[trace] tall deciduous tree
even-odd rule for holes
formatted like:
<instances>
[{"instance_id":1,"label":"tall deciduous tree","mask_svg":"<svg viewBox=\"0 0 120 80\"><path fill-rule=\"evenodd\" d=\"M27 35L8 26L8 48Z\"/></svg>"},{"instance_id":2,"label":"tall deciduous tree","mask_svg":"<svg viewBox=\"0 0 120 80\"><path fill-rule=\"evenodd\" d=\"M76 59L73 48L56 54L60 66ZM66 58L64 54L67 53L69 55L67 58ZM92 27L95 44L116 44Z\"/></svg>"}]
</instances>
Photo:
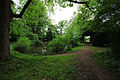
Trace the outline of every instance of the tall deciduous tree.
<instances>
[{"instance_id":1,"label":"tall deciduous tree","mask_svg":"<svg viewBox=\"0 0 120 80\"><path fill-rule=\"evenodd\" d=\"M11 4L14 3L10 0L0 0L0 60L3 60L10 59L11 55L10 57L10 50L9 39L9 35L10 21L13 17L17 18L21 18L26 9L32 0L28 0L28 2L24 5L23 10L19 13L21 14L14 14L11 9Z\"/></svg>"}]
</instances>

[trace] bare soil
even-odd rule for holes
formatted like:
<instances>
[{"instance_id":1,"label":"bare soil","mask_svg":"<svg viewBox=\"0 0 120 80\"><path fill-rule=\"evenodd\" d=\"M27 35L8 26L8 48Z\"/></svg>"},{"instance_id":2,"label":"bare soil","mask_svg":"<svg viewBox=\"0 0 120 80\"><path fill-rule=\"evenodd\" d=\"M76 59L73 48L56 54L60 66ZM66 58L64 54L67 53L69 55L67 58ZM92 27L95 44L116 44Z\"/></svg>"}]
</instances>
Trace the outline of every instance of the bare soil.
<instances>
[{"instance_id":1,"label":"bare soil","mask_svg":"<svg viewBox=\"0 0 120 80\"><path fill-rule=\"evenodd\" d=\"M75 66L77 71L76 71L75 75L72 75L76 78L73 80L120 80L120 78L119 78L112 73L107 71L107 70L94 60L92 55L91 53L102 50L102 49L93 50L86 47L83 47L83 48L75 52L62 54L56 55L57 56L71 55L75 55L77 56L73 61L74 64L72 65Z\"/></svg>"}]
</instances>

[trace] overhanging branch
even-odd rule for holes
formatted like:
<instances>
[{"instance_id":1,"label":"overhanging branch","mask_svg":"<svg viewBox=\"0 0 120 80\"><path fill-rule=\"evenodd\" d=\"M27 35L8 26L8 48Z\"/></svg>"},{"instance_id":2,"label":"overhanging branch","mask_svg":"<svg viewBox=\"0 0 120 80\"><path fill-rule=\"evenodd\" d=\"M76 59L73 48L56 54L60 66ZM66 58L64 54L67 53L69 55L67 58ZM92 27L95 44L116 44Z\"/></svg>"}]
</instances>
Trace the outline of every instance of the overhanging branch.
<instances>
[{"instance_id":1,"label":"overhanging branch","mask_svg":"<svg viewBox=\"0 0 120 80\"><path fill-rule=\"evenodd\" d=\"M24 6L21 12L19 13L21 14L12 14L12 17L18 18L22 18L22 16L27 8L31 2L33 0L28 0L26 4ZM85 4L88 9L91 10L88 5L87 2L81 2L70 0L67 1L79 4Z\"/></svg>"},{"instance_id":2,"label":"overhanging branch","mask_svg":"<svg viewBox=\"0 0 120 80\"><path fill-rule=\"evenodd\" d=\"M31 2L33 0L28 0L26 4L24 6L21 12L19 13L21 14L13 14L12 18L13 17L18 18L22 18L22 16L27 8Z\"/></svg>"},{"instance_id":3,"label":"overhanging branch","mask_svg":"<svg viewBox=\"0 0 120 80\"><path fill-rule=\"evenodd\" d=\"M89 7L87 2L77 2L79 1L67 0L70 2L80 4L85 4L87 8L91 11L92 11Z\"/></svg>"}]
</instances>

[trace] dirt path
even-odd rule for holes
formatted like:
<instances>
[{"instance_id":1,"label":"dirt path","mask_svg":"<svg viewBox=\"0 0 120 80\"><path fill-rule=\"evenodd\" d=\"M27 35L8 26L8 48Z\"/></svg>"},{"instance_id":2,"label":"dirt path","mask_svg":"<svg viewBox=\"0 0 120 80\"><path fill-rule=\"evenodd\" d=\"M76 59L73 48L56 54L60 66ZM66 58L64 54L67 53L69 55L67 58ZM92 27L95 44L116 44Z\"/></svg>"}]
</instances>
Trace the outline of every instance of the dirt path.
<instances>
[{"instance_id":1,"label":"dirt path","mask_svg":"<svg viewBox=\"0 0 120 80\"><path fill-rule=\"evenodd\" d=\"M92 53L97 51L101 51L99 50L92 50L88 48L84 47L80 50L75 52L62 54L58 55L55 56L59 56L70 55L74 54L78 56L73 62L76 67L77 70L75 74L78 74L76 75L75 76L75 80L120 80L120 79L119 79L114 76L115 75L107 71L103 68L97 63L96 63L91 54Z\"/></svg>"}]
</instances>

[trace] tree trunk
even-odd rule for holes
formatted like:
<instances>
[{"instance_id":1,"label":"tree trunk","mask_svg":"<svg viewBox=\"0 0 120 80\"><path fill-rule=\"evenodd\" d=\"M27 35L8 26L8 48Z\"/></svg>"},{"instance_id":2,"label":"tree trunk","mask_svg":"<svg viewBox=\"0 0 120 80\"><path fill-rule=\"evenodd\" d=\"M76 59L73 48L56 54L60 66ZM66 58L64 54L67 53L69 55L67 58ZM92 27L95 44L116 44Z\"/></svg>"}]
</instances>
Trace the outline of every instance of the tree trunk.
<instances>
[{"instance_id":1,"label":"tree trunk","mask_svg":"<svg viewBox=\"0 0 120 80\"><path fill-rule=\"evenodd\" d=\"M9 31L10 21L9 8L9 2L8 1L10 0L0 0L0 60L5 60L10 59L10 51L9 38Z\"/></svg>"},{"instance_id":2,"label":"tree trunk","mask_svg":"<svg viewBox=\"0 0 120 80\"><path fill-rule=\"evenodd\" d=\"M32 30L34 34L35 32L35 26L33 24Z\"/></svg>"},{"instance_id":3,"label":"tree trunk","mask_svg":"<svg viewBox=\"0 0 120 80\"><path fill-rule=\"evenodd\" d=\"M62 36L63 32L62 34L63 29L61 27L60 29L60 33Z\"/></svg>"},{"instance_id":4,"label":"tree trunk","mask_svg":"<svg viewBox=\"0 0 120 80\"><path fill-rule=\"evenodd\" d=\"M37 28L37 34L39 34L40 28L39 30L39 25Z\"/></svg>"}]
</instances>

